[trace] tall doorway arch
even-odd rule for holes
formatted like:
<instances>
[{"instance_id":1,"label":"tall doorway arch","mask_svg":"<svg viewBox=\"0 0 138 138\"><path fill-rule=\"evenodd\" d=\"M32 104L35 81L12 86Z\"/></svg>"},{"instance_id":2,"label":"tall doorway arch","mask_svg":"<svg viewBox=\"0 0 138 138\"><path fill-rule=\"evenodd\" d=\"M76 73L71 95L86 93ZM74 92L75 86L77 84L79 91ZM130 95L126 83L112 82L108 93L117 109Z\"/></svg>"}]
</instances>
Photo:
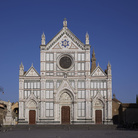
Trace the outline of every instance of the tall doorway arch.
<instances>
[{"instance_id":1,"label":"tall doorway arch","mask_svg":"<svg viewBox=\"0 0 138 138\"><path fill-rule=\"evenodd\" d=\"M59 102L60 110L60 114L59 112L60 116L60 120L61 124L71 124L72 118L73 120L74 111L72 110L74 105L73 104L73 98L74 100L73 95L69 90L66 89L64 90L60 93L59 98L60 104Z\"/></svg>"}]
</instances>

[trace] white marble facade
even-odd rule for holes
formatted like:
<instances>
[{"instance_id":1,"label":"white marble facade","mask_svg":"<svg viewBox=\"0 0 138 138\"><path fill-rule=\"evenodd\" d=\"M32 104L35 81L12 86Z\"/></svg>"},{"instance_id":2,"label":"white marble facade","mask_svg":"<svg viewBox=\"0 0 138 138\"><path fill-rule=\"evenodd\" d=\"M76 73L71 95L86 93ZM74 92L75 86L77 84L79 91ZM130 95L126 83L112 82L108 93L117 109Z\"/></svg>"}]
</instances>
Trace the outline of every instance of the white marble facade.
<instances>
[{"instance_id":1,"label":"white marble facade","mask_svg":"<svg viewBox=\"0 0 138 138\"><path fill-rule=\"evenodd\" d=\"M50 42L46 43L44 32L42 35L40 49L40 75L32 65L29 70L25 73L23 64L21 62L19 73L19 124L31 124L31 117L34 117L34 124L65 124L62 114L62 107L68 107L69 111L69 118L66 123L73 124L95 124L99 123L106 124L112 124L112 84L111 65L108 63L106 72L104 72L99 65L91 72L90 69L90 50L91 46L89 44L89 36L90 35L86 34L86 40L85 44L83 43L68 29L66 20L64 20L62 29ZM34 111L36 115L30 115L30 111Z\"/></svg>"}]
</instances>

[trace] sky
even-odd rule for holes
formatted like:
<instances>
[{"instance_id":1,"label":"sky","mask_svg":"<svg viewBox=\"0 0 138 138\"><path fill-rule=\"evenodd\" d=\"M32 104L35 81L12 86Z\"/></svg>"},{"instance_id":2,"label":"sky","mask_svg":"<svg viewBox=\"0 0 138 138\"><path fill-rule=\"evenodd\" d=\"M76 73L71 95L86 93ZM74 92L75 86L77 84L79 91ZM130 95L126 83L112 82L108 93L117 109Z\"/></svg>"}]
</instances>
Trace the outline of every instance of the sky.
<instances>
[{"instance_id":1,"label":"sky","mask_svg":"<svg viewBox=\"0 0 138 138\"><path fill-rule=\"evenodd\" d=\"M47 43L61 30L63 26L63 21L65 17L67 19L68 27L84 44L85 42L85 35L88 31L90 41L91 49L91 53L93 48L94 48L96 56L96 60L97 66L99 62L99 65L104 71L107 67L108 62L110 62L112 67L112 91L116 96L117 99L124 103L135 103L138 92L138 49L138 0L11 0L1 0L0 3L0 85L4 90L4 94L0 93L0 100L15 102L19 101L19 66L22 61L26 72L30 68L32 63L37 71L40 73L40 51L39 47L41 43L41 36L44 31Z\"/></svg>"}]
</instances>

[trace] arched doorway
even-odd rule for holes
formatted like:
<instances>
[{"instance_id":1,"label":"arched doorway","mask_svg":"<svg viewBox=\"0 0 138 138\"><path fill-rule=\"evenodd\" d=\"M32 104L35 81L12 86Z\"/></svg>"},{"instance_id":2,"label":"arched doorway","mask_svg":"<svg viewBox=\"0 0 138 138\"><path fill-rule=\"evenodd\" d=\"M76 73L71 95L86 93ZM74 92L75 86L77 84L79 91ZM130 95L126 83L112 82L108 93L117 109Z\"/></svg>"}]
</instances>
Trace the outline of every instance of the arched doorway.
<instances>
[{"instance_id":1,"label":"arched doorway","mask_svg":"<svg viewBox=\"0 0 138 138\"><path fill-rule=\"evenodd\" d=\"M27 105L28 105L29 117L29 124L32 125L36 124L36 102L34 100L30 100Z\"/></svg>"},{"instance_id":2,"label":"arched doorway","mask_svg":"<svg viewBox=\"0 0 138 138\"><path fill-rule=\"evenodd\" d=\"M102 124L103 122L103 104L101 100L97 99L94 106L95 110L95 124Z\"/></svg>"},{"instance_id":3,"label":"arched doorway","mask_svg":"<svg viewBox=\"0 0 138 138\"><path fill-rule=\"evenodd\" d=\"M60 105L60 110L61 108L60 112L61 118L60 116L61 120L61 124L70 124L71 122L72 117L73 115L73 111L71 110L73 107L73 103L72 105L73 101L73 97L69 91L68 90L64 90L60 95L59 97Z\"/></svg>"}]
</instances>

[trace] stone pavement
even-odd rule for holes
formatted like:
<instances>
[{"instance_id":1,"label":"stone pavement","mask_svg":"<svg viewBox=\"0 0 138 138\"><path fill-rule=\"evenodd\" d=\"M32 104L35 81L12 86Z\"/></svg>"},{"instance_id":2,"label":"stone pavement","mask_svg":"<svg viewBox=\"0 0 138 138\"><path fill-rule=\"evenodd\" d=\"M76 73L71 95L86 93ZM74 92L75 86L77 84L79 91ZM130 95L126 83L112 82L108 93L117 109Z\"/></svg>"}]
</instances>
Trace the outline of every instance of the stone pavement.
<instances>
[{"instance_id":1,"label":"stone pavement","mask_svg":"<svg viewBox=\"0 0 138 138\"><path fill-rule=\"evenodd\" d=\"M118 130L117 131L116 126L112 125L63 125L49 126L51 125L45 126L33 126L27 125L29 126L21 126L7 127L3 127L0 132L0 138L39 138L102 138L100 137L109 138L138 138L138 131L134 130Z\"/></svg>"}]
</instances>

